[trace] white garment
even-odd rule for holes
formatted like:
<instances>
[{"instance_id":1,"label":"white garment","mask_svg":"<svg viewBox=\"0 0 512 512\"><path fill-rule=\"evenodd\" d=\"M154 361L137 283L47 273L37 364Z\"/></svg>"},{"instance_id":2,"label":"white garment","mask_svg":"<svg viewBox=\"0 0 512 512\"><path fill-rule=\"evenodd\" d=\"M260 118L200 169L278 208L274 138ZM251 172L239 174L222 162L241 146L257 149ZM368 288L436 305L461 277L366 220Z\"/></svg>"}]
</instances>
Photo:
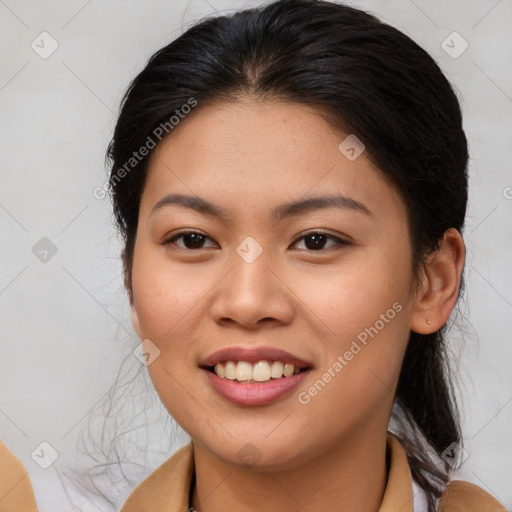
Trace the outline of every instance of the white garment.
<instances>
[{"instance_id":1,"label":"white garment","mask_svg":"<svg viewBox=\"0 0 512 512\"><path fill-rule=\"evenodd\" d=\"M413 497L413 508L414 512L428 512L428 504L425 491L423 489L414 479L412 479Z\"/></svg>"}]
</instances>

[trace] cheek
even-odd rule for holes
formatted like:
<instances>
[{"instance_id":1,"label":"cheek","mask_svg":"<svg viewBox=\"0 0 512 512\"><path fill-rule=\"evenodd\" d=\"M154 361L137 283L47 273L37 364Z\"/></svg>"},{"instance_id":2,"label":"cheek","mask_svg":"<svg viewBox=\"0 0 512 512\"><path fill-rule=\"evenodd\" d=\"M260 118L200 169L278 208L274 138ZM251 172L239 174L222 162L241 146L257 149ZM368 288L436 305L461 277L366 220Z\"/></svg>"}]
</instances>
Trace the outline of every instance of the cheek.
<instances>
[{"instance_id":1,"label":"cheek","mask_svg":"<svg viewBox=\"0 0 512 512\"><path fill-rule=\"evenodd\" d=\"M297 397L300 409L304 416L314 420L315 426L329 440L335 440L341 431L357 431L366 423L385 424L394 399L394 392L399 375L403 356L409 335L409 326L407 318L409 305L405 301L405 296L400 296L399 290L384 286L364 286L352 276L350 280L345 281L346 286L343 292L333 282L325 289L325 293L317 296L318 304L322 302L329 303L329 308L322 317L322 322L329 325L330 335L324 337L319 358L321 362L314 377L304 387L298 390ZM312 432L310 442L314 442L316 434Z\"/></svg>"},{"instance_id":2,"label":"cheek","mask_svg":"<svg viewBox=\"0 0 512 512\"><path fill-rule=\"evenodd\" d=\"M391 402L403 355L409 335L409 320L411 304L409 293L413 270L408 266L407 259L398 253L383 258L382 253L359 258L358 261L339 268L326 279L303 276L300 296L305 297L308 308L317 315L316 325L322 330L322 350L319 374L329 383L324 387L321 381L315 389L306 390L305 400L311 399L312 407L320 417L334 407L341 411L349 408L354 414L353 420L358 417L358 409L362 416L385 402Z\"/></svg>"},{"instance_id":3,"label":"cheek","mask_svg":"<svg viewBox=\"0 0 512 512\"><path fill-rule=\"evenodd\" d=\"M388 327L392 325L400 330L397 324L408 323L404 312L410 299L408 294L412 277L412 273L405 260L401 263L396 256L385 258L378 254L358 255L326 273L325 270L319 269L314 272L304 272L300 279L295 279L294 290L317 317L317 325L324 326L325 334L330 335L337 348L342 349L345 343L379 321L378 328L382 323L380 315L384 315L386 330L391 331ZM393 309L394 303L399 303L401 308L397 306ZM403 309L398 315L396 309Z\"/></svg>"},{"instance_id":4,"label":"cheek","mask_svg":"<svg viewBox=\"0 0 512 512\"><path fill-rule=\"evenodd\" d=\"M201 300L214 283L209 282L208 273L199 273L193 269L193 265L180 265L172 264L163 254L156 254L152 251L141 248L135 255L133 269L133 289L136 306L142 333L145 337L163 341L176 330L182 330L193 315L194 308L200 305Z\"/></svg>"}]
</instances>

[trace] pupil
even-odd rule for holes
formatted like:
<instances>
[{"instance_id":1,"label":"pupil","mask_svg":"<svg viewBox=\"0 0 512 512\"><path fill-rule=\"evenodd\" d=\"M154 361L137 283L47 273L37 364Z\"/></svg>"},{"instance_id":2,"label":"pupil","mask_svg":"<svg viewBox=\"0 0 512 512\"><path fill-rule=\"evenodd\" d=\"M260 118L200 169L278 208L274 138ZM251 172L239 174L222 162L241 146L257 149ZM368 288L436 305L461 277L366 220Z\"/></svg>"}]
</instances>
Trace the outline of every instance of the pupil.
<instances>
[{"instance_id":1,"label":"pupil","mask_svg":"<svg viewBox=\"0 0 512 512\"><path fill-rule=\"evenodd\" d=\"M185 244L189 249L191 245L194 248L200 248L203 242L204 242L203 237L204 239L203 235L196 233L189 233L191 234L184 235L184 240ZM191 243L188 242L191 240Z\"/></svg>"},{"instance_id":2,"label":"pupil","mask_svg":"<svg viewBox=\"0 0 512 512\"><path fill-rule=\"evenodd\" d=\"M308 249L321 249L325 243L326 235L322 234L311 234L313 235L308 235L306 238L306 247L308 247ZM308 246L308 239L312 241L314 242Z\"/></svg>"}]
</instances>

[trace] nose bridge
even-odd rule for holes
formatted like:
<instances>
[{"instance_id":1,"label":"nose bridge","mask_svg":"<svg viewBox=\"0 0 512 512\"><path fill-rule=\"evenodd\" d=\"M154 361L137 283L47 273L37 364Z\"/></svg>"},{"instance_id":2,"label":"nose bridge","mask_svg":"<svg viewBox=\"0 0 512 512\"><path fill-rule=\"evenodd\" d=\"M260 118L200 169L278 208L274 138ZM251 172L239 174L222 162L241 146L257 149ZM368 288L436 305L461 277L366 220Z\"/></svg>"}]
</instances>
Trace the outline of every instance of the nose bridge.
<instances>
[{"instance_id":1,"label":"nose bridge","mask_svg":"<svg viewBox=\"0 0 512 512\"><path fill-rule=\"evenodd\" d=\"M271 318L283 321L289 321L293 309L283 287L272 271L272 259L271 249L265 248L251 237L247 237L230 256L229 266L231 270L221 284L218 294L212 307L212 314L217 321L228 318L246 326L256 324L259 320Z\"/></svg>"},{"instance_id":2,"label":"nose bridge","mask_svg":"<svg viewBox=\"0 0 512 512\"><path fill-rule=\"evenodd\" d=\"M270 294L272 286L276 284L271 282L272 273L269 271L270 261L270 248L264 247L252 237L248 236L237 247L231 258L233 267L230 291L233 297L238 297L238 300L247 300L258 301L262 300Z\"/></svg>"}]
</instances>

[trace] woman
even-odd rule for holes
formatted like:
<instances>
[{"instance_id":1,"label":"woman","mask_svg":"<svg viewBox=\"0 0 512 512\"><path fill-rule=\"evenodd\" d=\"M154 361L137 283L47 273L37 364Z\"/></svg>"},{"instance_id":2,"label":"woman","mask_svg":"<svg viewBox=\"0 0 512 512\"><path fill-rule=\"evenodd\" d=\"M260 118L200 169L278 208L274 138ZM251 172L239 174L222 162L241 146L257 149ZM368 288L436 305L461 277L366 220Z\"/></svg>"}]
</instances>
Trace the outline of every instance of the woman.
<instances>
[{"instance_id":1,"label":"woman","mask_svg":"<svg viewBox=\"0 0 512 512\"><path fill-rule=\"evenodd\" d=\"M462 235L467 199L467 146L457 97L433 59L402 32L355 8L316 0L284 0L226 17L206 19L155 54L127 90L109 151L112 164L110 183L116 217L124 241L123 262L134 327L142 341L141 352L162 404L193 440L136 487L121 512L252 510L450 511L454 510L497 511L506 509L485 491L467 482L449 482L461 448L460 426L445 357L445 325L460 293L465 254Z\"/></svg>"}]
</instances>

